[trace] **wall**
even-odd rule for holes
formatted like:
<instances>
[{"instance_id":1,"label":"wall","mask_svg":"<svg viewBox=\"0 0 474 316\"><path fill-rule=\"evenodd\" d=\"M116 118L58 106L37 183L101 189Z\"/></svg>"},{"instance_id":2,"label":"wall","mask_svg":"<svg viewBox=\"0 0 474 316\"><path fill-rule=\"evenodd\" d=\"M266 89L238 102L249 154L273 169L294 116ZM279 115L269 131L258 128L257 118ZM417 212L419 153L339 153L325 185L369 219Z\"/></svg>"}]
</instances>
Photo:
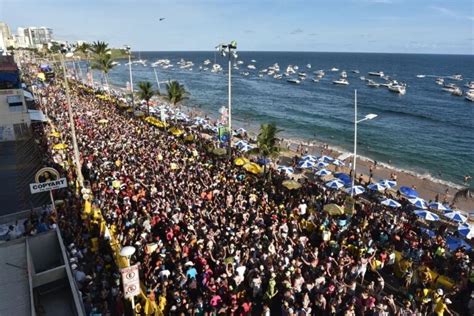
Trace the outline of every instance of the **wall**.
<instances>
[{"instance_id":1,"label":"wall","mask_svg":"<svg viewBox=\"0 0 474 316\"><path fill-rule=\"evenodd\" d=\"M15 140L14 128L14 124L19 124L24 123L29 126L31 123L27 110L25 100L23 94L23 90L19 89L9 89L5 90L0 90L0 141L10 141ZM21 111L12 111L12 109L17 107L10 107L7 100L7 96L12 96L15 95L20 95L23 105L21 108Z\"/></svg>"}]
</instances>

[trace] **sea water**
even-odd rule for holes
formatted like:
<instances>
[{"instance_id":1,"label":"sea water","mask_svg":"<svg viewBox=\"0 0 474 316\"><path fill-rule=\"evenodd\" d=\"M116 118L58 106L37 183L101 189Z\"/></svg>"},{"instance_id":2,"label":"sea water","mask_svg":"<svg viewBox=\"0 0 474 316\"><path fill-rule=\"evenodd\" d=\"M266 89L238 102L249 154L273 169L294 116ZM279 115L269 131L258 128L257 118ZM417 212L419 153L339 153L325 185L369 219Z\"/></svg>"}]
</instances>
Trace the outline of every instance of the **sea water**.
<instances>
[{"instance_id":1,"label":"sea water","mask_svg":"<svg viewBox=\"0 0 474 316\"><path fill-rule=\"evenodd\" d=\"M343 151L353 151L354 117L354 89L358 94L358 115L360 119L370 112L379 115L376 119L358 124L358 154L391 166L442 181L461 185L465 174L474 175L474 104L461 97L452 96L435 83L436 78L459 74L464 77L464 81L445 80L456 84L466 91L465 83L474 79L474 55L441 55L350 53L284 52L239 52L238 59L243 61L238 70L232 69L232 114L234 126L256 129L260 123L275 122L282 131L282 136L305 141L317 141L327 143ZM220 56L214 52L141 52L140 57L148 61L148 67L138 64L132 66L134 83L147 80L156 85L155 74L150 64L159 59L169 58L174 67L168 69L156 68L159 81L176 80L184 84L190 95L185 104L215 117L219 116L219 108L227 105L227 57ZM263 78L258 76L259 71L270 66L278 62L282 74L288 65L296 65L300 68L295 72L306 72L308 78L297 85L287 82L284 76L280 81L264 74ZM386 83L382 78L369 76L371 71L382 71L391 78L407 84L406 95L395 94L384 87L370 88L358 77L362 76L380 83ZM129 79L128 67L124 59L109 75L111 83L125 87ZM347 71L349 86L342 86L333 84L343 70ZM176 64L181 58L194 63L192 70L179 68ZM327 73L318 83L312 82L313 72L320 69ZM213 62L219 63L225 71L218 73L210 72ZM246 68L254 58L256 70ZM205 59L211 59L211 65L202 66ZM208 71L200 70L198 66L209 67ZM330 71L334 67L340 71ZM247 77L242 72L250 72ZM416 75L426 75L422 79ZM351 71L358 70L359 74Z\"/></svg>"}]
</instances>

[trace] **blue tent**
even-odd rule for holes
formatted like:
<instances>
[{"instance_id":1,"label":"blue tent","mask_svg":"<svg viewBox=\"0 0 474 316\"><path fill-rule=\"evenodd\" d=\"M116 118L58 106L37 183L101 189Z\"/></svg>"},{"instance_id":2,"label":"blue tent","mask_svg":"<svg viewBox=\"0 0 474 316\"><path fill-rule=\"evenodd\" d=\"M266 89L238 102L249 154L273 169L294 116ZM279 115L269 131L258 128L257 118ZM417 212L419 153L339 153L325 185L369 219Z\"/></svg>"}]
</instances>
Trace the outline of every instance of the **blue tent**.
<instances>
[{"instance_id":1,"label":"blue tent","mask_svg":"<svg viewBox=\"0 0 474 316\"><path fill-rule=\"evenodd\" d=\"M412 188L405 186L401 186L399 189L400 192L404 195L411 198L414 198L418 197L418 192Z\"/></svg>"},{"instance_id":2,"label":"blue tent","mask_svg":"<svg viewBox=\"0 0 474 316\"><path fill-rule=\"evenodd\" d=\"M472 248L467 242L462 239L455 238L451 236L448 236L446 239L446 243L450 251L454 251L458 248L464 246L467 251L471 251L472 249Z\"/></svg>"},{"instance_id":3,"label":"blue tent","mask_svg":"<svg viewBox=\"0 0 474 316\"><path fill-rule=\"evenodd\" d=\"M350 176L348 174L342 173L334 173L335 177L336 177L342 181L343 181L346 186L351 184L352 180Z\"/></svg>"}]
</instances>

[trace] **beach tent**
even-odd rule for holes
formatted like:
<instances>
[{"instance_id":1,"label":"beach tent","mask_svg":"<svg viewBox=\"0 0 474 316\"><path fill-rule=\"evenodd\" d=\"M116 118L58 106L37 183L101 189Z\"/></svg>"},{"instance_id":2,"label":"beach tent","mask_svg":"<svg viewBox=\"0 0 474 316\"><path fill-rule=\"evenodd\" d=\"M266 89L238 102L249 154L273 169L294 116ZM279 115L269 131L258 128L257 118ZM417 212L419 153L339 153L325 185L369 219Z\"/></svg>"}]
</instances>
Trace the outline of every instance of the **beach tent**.
<instances>
[{"instance_id":1,"label":"beach tent","mask_svg":"<svg viewBox=\"0 0 474 316\"><path fill-rule=\"evenodd\" d=\"M446 244L451 252L452 252L461 247L466 247L464 248L468 251L471 251L472 249L472 248L467 242L462 239L455 238L451 236L448 236L446 239Z\"/></svg>"},{"instance_id":2,"label":"beach tent","mask_svg":"<svg viewBox=\"0 0 474 316\"><path fill-rule=\"evenodd\" d=\"M290 190L293 190L301 188L302 185L296 181L292 180L287 180L283 181L282 185L286 188Z\"/></svg>"},{"instance_id":3,"label":"beach tent","mask_svg":"<svg viewBox=\"0 0 474 316\"><path fill-rule=\"evenodd\" d=\"M299 165L297 166L301 169L304 169L313 168L315 164L313 164L315 163L309 160L303 160L305 161L300 161Z\"/></svg>"},{"instance_id":4,"label":"beach tent","mask_svg":"<svg viewBox=\"0 0 474 316\"><path fill-rule=\"evenodd\" d=\"M467 217L458 211L452 211L444 214L444 216L451 220L455 221L459 223L464 223L467 221Z\"/></svg>"},{"instance_id":5,"label":"beach tent","mask_svg":"<svg viewBox=\"0 0 474 316\"><path fill-rule=\"evenodd\" d=\"M433 202L429 204L429 208L432 209L440 211L449 211L450 209L450 208L443 205L442 203L438 202Z\"/></svg>"},{"instance_id":6,"label":"beach tent","mask_svg":"<svg viewBox=\"0 0 474 316\"><path fill-rule=\"evenodd\" d=\"M417 191L412 188L405 186L403 186L399 188L399 190L403 195L408 197L411 198L415 198L419 195Z\"/></svg>"},{"instance_id":7,"label":"beach tent","mask_svg":"<svg viewBox=\"0 0 474 316\"><path fill-rule=\"evenodd\" d=\"M245 164L250 162L250 160L244 157L239 157L234 160L234 164L238 166L242 166L245 165Z\"/></svg>"},{"instance_id":8,"label":"beach tent","mask_svg":"<svg viewBox=\"0 0 474 316\"><path fill-rule=\"evenodd\" d=\"M326 169L321 169L319 170L314 174L320 177L323 177L331 174L332 172Z\"/></svg>"},{"instance_id":9,"label":"beach tent","mask_svg":"<svg viewBox=\"0 0 474 316\"><path fill-rule=\"evenodd\" d=\"M381 200L381 204L392 208L396 208L401 207L401 204L398 202L392 199L388 199L390 198L386 199L382 201Z\"/></svg>"},{"instance_id":10,"label":"beach tent","mask_svg":"<svg viewBox=\"0 0 474 316\"><path fill-rule=\"evenodd\" d=\"M408 199L409 203L413 205L419 209L427 209L428 207L428 206L425 200L421 198L415 197L416 198L412 198Z\"/></svg>"},{"instance_id":11,"label":"beach tent","mask_svg":"<svg viewBox=\"0 0 474 316\"><path fill-rule=\"evenodd\" d=\"M310 155L304 155L306 156L302 156L300 161L307 160L311 160L309 161L316 162L318 160L316 156Z\"/></svg>"},{"instance_id":12,"label":"beach tent","mask_svg":"<svg viewBox=\"0 0 474 316\"><path fill-rule=\"evenodd\" d=\"M253 162L249 162L244 165L243 166L244 169L249 172L253 174L259 174L263 172L263 168L259 165Z\"/></svg>"},{"instance_id":13,"label":"beach tent","mask_svg":"<svg viewBox=\"0 0 474 316\"><path fill-rule=\"evenodd\" d=\"M375 183L374 184L370 184L366 187L370 190L373 191L383 191L387 188L379 183Z\"/></svg>"},{"instance_id":14,"label":"beach tent","mask_svg":"<svg viewBox=\"0 0 474 316\"><path fill-rule=\"evenodd\" d=\"M357 186L346 188L345 191L345 192L352 195L358 195L362 194L366 191L364 187L355 185Z\"/></svg>"},{"instance_id":15,"label":"beach tent","mask_svg":"<svg viewBox=\"0 0 474 316\"><path fill-rule=\"evenodd\" d=\"M343 187L344 187L344 182L339 179L334 179L325 183L326 187L333 189L339 189Z\"/></svg>"},{"instance_id":16,"label":"beach tent","mask_svg":"<svg viewBox=\"0 0 474 316\"><path fill-rule=\"evenodd\" d=\"M423 210L416 210L415 209L414 214L428 221L437 221L440 219L439 216L429 211Z\"/></svg>"},{"instance_id":17,"label":"beach tent","mask_svg":"<svg viewBox=\"0 0 474 316\"><path fill-rule=\"evenodd\" d=\"M351 184L352 180L350 176L348 174L342 173L335 173L334 176L342 181L343 181L346 186Z\"/></svg>"},{"instance_id":18,"label":"beach tent","mask_svg":"<svg viewBox=\"0 0 474 316\"><path fill-rule=\"evenodd\" d=\"M316 162L315 167L319 169L320 168L324 168L328 166L328 163L321 161L317 162L317 164Z\"/></svg>"},{"instance_id":19,"label":"beach tent","mask_svg":"<svg viewBox=\"0 0 474 316\"><path fill-rule=\"evenodd\" d=\"M288 175L290 175L294 173L294 169L292 167L284 166L281 165L277 167L277 169L279 172L283 171Z\"/></svg>"},{"instance_id":20,"label":"beach tent","mask_svg":"<svg viewBox=\"0 0 474 316\"><path fill-rule=\"evenodd\" d=\"M330 163L335 160L335 159L329 156L326 156L324 155L320 157L319 156L318 161L323 162Z\"/></svg>"},{"instance_id":21,"label":"beach tent","mask_svg":"<svg viewBox=\"0 0 474 316\"><path fill-rule=\"evenodd\" d=\"M474 237L474 227L471 225L463 224L465 225L460 225L458 228L458 233L468 239L470 239Z\"/></svg>"},{"instance_id":22,"label":"beach tent","mask_svg":"<svg viewBox=\"0 0 474 316\"><path fill-rule=\"evenodd\" d=\"M335 160L331 162L333 164L337 166L343 166L345 165L343 161L336 159Z\"/></svg>"},{"instance_id":23,"label":"beach tent","mask_svg":"<svg viewBox=\"0 0 474 316\"><path fill-rule=\"evenodd\" d=\"M380 184L386 188L391 188L396 186L397 184L397 182L392 180L383 180L379 181L379 183Z\"/></svg>"}]
</instances>

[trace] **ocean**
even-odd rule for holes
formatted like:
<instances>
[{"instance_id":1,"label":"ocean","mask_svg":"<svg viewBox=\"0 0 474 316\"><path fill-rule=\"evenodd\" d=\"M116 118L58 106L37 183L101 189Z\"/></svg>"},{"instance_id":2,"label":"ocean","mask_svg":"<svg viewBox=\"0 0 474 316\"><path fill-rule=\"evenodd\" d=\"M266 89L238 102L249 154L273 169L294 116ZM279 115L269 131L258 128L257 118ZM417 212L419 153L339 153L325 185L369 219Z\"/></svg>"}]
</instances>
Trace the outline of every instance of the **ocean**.
<instances>
[{"instance_id":1,"label":"ocean","mask_svg":"<svg viewBox=\"0 0 474 316\"><path fill-rule=\"evenodd\" d=\"M435 83L436 78L460 74L464 77L464 81L444 80L454 83L466 91L465 83L474 79L474 55L432 55L410 54L291 52L239 52L238 60L244 61L239 70L232 69L232 107L233 126L256 130L261 123L275 122L282 131L281 136L307 142L323 142L343 152L353 151L354 89L358 92L358 117L362 118L369 113L377 114L378 118L358 124L358 155L440 182L462 185L464 174L474 175L474 104L463 97L454 96ZM156 67L158 81L177 80L184 84L190 95L185 105L206 113L215 118L219 116L219 108L227 105L227 58L212 52L141 52L139 57L148 61L148 65L133 64L133 83L148 80L156 85L155 74L150 64L159 59L169 59L174 67L166 69ZM257 72L278 62L282 74L288 65L299 65L297 72L306 72L308 78L297 85L287 82L285 77L279 81L270 76L259 77ZM385 82L382 78L367 76L370 71L382 71L391 78L407 84L407 91L404 96L388 91L386 87L370 88L359 77L364 76L378 82ZM120 60L121 64L111 71L109 78L111 84L125 87L129 79L127 60ZM224 72L216 73L199 69L205 59L211 59L209 70L215 61L224 68ZM347 72L349 85L343 86L333 84L343 70ZM193 70L181 69L176 64L181 58L194 63ZM327 73L318 83L312 81L314 71L321 69ZM255 59L256 70L247 69L251 61ZM250 72L248 76L242 75L244 71ZM360 70L359 74L353 73L352 70ZM334 67L340 71L330 71ZM422 79L416 75L426 75ZM134 53L136 59L139 53Z\"/></svg>"}]
</instances>

